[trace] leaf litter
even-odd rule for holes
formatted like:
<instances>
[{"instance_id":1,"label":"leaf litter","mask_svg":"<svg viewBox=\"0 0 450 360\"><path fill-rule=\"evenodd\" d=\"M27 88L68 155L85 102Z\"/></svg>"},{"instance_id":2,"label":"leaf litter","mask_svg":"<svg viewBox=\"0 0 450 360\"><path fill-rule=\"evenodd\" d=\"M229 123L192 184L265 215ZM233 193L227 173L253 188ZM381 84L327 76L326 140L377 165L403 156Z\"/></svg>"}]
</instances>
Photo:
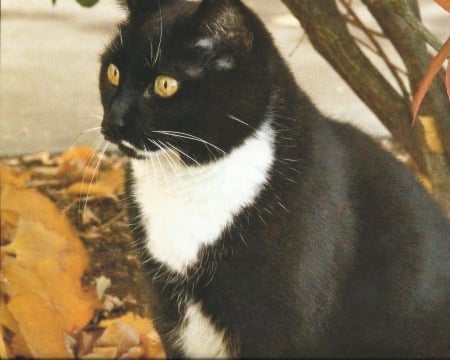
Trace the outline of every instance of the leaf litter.
<instances>
[{"instance_id":1,"label":"leaf litter","mask_svg":"<svg viewBox=\"0 0 450 360\"><path fill-rule=\"evenodd\" d=\"M52 154L45 152L18 157L0 159L1 195L0 350L0 358L21 357L56 358L164 358L165 354L159 337L153 326L146 302L146 293L138 258L129 230L124 201L124 167L127 159L116 153L101 154L87 146L76 146L61 154ZM380 144L412 169L425 186L431 191L428 180L421 176L411 158L392 139L380 139Z\"/></svg>"},{"instance_id":2,"label":"leaf litter","mask_svg":"<svg viewBox=\"0 0 450 360\"><path fill-rule=\"evenodd\" d=\"M1 195L0 350L0 358L22 357L53 358L161 358L165 356L160 340L152 324L145 299L145 293L137 254L133 252L132 239L128 230L124 199L123 178L125 159L116 153L101 155L88 146L76 146L61 154L40 153L13 158L0 159Z\"/></svg>"}]
</instances>

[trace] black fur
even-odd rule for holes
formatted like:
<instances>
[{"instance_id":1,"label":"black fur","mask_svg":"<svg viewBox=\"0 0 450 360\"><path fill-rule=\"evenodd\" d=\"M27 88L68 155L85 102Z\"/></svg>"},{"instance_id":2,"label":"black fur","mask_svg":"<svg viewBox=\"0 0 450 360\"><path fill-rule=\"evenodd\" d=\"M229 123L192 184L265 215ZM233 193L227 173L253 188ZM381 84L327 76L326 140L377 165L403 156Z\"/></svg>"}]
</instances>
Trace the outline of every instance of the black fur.
<instances>
[{"instance_id":1,"label":"black fur","mask_svg":"<svg viewBox=\"0 0 450 360\"><path fill-rule=\"evenodd\" d=\"M130 0L130 17L102 57L100 84L105 115L102 127L106 138L117 143L124 139L140 149L153 149L147 138L165 141L164 136L155 134L154 130L167 129L193 134L229 152L255 131L271 110L272 125L276 131L276 160L270 172L269 184L259 195L255 204L244 209L215 245L203 249L200 262L182 279L154 260L146 264L149 274L149 292L156 325L170 357L184 356L173 345L169 332L178 325L187 300L201 300L206 313L220 329L225 329L235 357L310 357L315 356L450 357L450 224L438 206L405 168L367 136L348 125L339 124L323 116L299 88L259 19L237 0L205 0L200 4L182 1ZM205 163L224 155L201 143L179 139L176 145L188 155L183 161ZM172 99L160 99L147 90L159 74L170 75L182 81L180 90ZM111 62L121 70L121 84L117 90L107 84L105 72ZM133 174L129 171L127 180L131 219L141 217L132 195ZM142 225L133 227L135 237L144 244L147 235ZM248 126L229 119L228 113L247 122ZM160 54L154 66L150 66L152 52ZM131 156L138 156L131 149L121 147ZM234 16L224 18L223 8ZM152 282L154 275L165 281ZM143 261L150 254L142 254Z\"/></svg>"}]
</instances>

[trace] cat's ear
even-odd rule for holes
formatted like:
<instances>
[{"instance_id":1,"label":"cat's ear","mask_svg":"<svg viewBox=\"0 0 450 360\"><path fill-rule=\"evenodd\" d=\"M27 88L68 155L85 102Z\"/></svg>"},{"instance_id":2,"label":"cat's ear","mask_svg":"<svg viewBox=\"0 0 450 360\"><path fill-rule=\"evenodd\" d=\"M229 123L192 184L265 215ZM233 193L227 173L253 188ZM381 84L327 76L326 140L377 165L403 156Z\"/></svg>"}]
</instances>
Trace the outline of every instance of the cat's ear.
<instances>
[{"instance_id":1,"label":"cat's ear","mask_svg":"<svg viewBox=\"0 0 450 360\"><path fill-rule=\"evenodd\" d=\"M253 33L250 26L246 9L239 0L203 0L198 9L195 15L199 29L198 30L195 41L195 46L210 54L215 62L214 66L220 70L224 70L232 68L239 59L243 58L251 51L253 44Z\"/></svg>"}]
</instances>

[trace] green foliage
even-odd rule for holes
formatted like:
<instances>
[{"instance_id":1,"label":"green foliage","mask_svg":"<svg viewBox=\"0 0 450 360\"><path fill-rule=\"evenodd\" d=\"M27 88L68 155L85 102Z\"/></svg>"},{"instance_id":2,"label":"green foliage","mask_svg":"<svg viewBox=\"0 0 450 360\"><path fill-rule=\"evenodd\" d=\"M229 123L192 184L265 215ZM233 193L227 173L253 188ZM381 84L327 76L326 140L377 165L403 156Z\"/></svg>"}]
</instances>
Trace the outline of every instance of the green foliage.
<instances>
[{"instance_id":1,"label":"green foliage","mask_svg":"<svg viewBox=\"0 0 450 360\"><path fill-rule=\"evenodd\" d=\"M76 0L81 6L86 7L91 7L98 3L100 1L98 0ZM53 5L55 5L57 1L58 0L51 0Z\"/></svg>"},{"instance_id":2,"label":"green foliage","mask_svg":"<svg viewBox=\"0 0 450 360\"><path fill-rule=\"evenodd\" d=\"M91 7L95 5L99 0L75 0L82 6L87 7Z\"/></svg>"}]
</instances>

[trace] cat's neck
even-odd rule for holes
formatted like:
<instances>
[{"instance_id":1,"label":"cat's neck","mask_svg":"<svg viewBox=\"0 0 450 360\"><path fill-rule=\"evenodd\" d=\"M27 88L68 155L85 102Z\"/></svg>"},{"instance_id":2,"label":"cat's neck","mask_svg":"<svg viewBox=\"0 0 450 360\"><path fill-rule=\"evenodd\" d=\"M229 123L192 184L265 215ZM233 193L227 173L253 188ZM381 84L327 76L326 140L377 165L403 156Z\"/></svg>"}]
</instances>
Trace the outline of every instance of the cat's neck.
<instances>
[{"instance_id":1,"label":"cat's neck","mask_svg":"<svg viewBox=\"0 0 450 360\"><path fill-rule=\"evenodd\" d=\"M236 215L245 207L252 205L268 180L270 170L275 158L275 135L269 117L256 132L241 145L220 159L201 166L186 166L175 151L154 153L143 160L132 160L132 170L134 174L134 183L132 193L140 209L146 231L148 236L146 245L152 257L166 265L177 273L186 274L188 268L198 261L201 247L218 241L222 232L231 225Z\"/></svg>"}]
</instances>

